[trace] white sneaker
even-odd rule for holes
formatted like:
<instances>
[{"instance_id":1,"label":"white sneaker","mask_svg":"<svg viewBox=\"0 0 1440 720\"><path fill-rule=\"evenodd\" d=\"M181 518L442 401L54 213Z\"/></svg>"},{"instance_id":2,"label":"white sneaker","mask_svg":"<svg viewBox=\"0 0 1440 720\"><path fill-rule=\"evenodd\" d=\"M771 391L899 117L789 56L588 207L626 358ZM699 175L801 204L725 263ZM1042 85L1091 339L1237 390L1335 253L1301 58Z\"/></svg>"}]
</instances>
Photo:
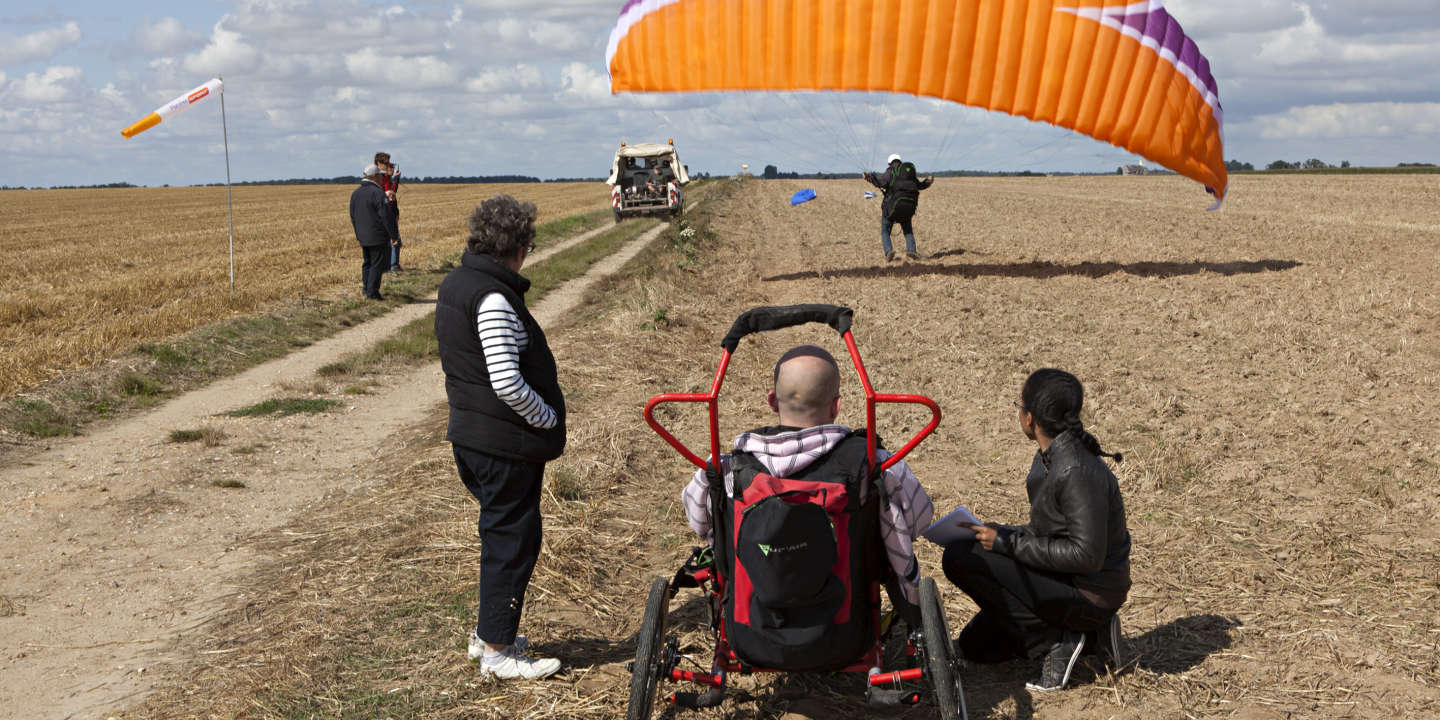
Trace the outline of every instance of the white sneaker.
<instances>
[{"instance_id":1,"label":"white sneaker","mask_svg":"<svg viewBox=\"0 0 1440 720\"><path fill-rule=\"evenodd\" d=\"M496 657L482 657L480 664L481 676L492 677L503 680L518 679L533 680L546 678L556 673L561 667L560 660L552 658L532 658L525 655L512 645L508 647Z\"/></svg>"},{"instance_id":2,"label":"white sneaker","mask_svg":"<svg viewBox=\"0 0 1440 720\"><path fill-rule=\"evenodd\" d=\"M476 633L472 631L469 636L468 653L469 660L478 660L482 658L485 648L485 642ZM529 645L528 639L525 635L517 634L511 646L517 648L522 653L529 649Z\"/></svg>"}]
</instances>

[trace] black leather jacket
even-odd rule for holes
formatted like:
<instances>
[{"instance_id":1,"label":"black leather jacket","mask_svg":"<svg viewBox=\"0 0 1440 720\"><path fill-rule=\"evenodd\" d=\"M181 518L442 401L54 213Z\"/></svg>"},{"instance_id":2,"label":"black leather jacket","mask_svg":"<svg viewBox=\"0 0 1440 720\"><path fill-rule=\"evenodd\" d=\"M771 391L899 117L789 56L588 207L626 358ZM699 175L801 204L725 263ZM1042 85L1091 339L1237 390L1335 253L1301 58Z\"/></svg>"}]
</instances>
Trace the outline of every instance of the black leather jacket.
<instances>
[{"instance_id":1,"label":"black leather jacket","mask_svg":"<svg viewBox=\"0 0 1440 720\"><path fill-rule=\"evenodd\" d=\"M1103 460L1089 452L1074 433L1066 432L1055 438L1046 452L1037 452L1026 481L1031 507L1029 524L999 527L994 549L1028 567L1073 576L1075 586L1101 606L1120 607L1130 587L1129 560L1131 543L1118 481Z\"/></svg>"}]
</instances>

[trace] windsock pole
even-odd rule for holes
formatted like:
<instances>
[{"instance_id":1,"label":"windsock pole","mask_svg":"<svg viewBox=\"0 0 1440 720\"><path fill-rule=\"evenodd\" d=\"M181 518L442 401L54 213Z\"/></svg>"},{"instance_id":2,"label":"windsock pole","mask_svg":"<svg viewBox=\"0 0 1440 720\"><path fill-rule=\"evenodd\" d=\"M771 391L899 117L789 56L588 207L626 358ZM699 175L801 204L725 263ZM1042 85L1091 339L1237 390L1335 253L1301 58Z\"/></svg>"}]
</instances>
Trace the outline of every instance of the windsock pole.
<instances>
[{"instance_id":1,"label":"windsock pole","mask_svg":"<svg viewBox=\"0 0 1440 720\"><path fill-rule=\"evenodd\" d=\"M192 106L213 94L220 94L222 113L222 136L224 147L226 170L227 205L229 217L229 243L230 285L233 293L235 286L234 253L234 230L230 164L228 149L228 129L224 104L223 80L219 76L170 101L131 125L121 130L121 136L128 139L155 126Z\"/></svg>"},{"instance_id":2,"label":"windsock pole","mask_svg":"<svg viewBox=\"0 0 1440 720\"><path fill-rule=\"evenodd\" d=\"M233 207L231 195L231 177L228 150L228 129L226 120L223 84L220 88L220 97L222 113L222 131L226 168L227 205L229 220L229 262L230 282L232 293L235 287L234 236Z\"/></svg>"}]
</instances>

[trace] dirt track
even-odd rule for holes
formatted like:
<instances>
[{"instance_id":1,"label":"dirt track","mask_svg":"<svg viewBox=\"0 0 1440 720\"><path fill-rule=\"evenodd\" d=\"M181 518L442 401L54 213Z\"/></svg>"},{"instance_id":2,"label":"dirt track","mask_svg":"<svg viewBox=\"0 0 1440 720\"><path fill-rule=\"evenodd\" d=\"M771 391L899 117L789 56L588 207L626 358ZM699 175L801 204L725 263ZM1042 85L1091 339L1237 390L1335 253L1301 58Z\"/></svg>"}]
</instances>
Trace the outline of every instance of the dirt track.
<instances>
[{"instance_id":1,"label":"dirt track","mask_svg":"<svg viewBox=\"0 0 1440 720\"><path fill-rule=\"evenodd\" d=\"M259 560L251 539L305 513L316 500L344 485L359 489L374 479L370 471L378 457L407 451L386 443L399 429L414 425L444 403L443 377L437 364L383 377L371 394L346 396L346 407L330 414L281 418L230 418L218 414L271 397L304 394L316 384L315 369L368 347L406 323L431 311L432 305L418 302L281 359L174 399L156 409L81 438L57 442L44 453L0 471L0 560L8 570L0 581L0 633L5 636L0 716L19 718L90 717L132 702L150 687L158 666L175 662L174 641L231 606L239 574ZM620 267L657 236L661 225L551 293L533 311L547 326L573 306L589 285ZM229 437L221 449L166 442L170 430L218 427ZM531 258L532 264L610 228L605 227L562 242ZM245 483L241 491L212 484L226 480Z\"/></svg>"}]
</instances>

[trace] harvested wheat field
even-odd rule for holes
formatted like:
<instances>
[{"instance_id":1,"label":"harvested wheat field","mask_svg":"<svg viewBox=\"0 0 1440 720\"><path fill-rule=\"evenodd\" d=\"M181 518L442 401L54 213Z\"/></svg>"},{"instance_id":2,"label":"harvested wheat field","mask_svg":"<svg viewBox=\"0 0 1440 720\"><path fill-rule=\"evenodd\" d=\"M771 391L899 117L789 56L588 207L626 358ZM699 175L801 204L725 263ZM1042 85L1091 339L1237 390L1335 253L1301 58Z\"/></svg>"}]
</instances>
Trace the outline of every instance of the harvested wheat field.
<instances>
[{"instance_id":1,"label":"harvested wheat field","mask_svg":"<svg viewBox=\"0 0 1440 720\"><path fill-rule=\"evenodd\" d=\"M349 220L348 201L353 185L241 187L234 188L236 287L230 291L226 200L224 187L0 191L0 250L10 264L0 285L0 397L124 351L136 343L170 337L224 317L261 310L298 297L319 297L351 291L358 295L360 255ZM463 248L467 216L476 203L500 191L537 203L542 222L609 206L608 193L600 183L529 183L486 185L404 185L400 191L402 259L423 262L453 254Z\"/></svg>"},{"instance_id":2,"label":"harvested wheat field","mask_svg":"<svg viewBox=\"0 0 1440 720\"><path fill-rule=\"evenodd\" d=\"M1437 456L1440 302L1431 268L1440 236L1440 177L1236 177L1225 210L1207 214L1193 184L1172 177L942 180L924 194L916 224L923 261L885 264L873 232L879 210L857 181L814 182L819 199L792 209L786 201L801 183L748 181L689 220L698 231L692 245L677 237L590 295L586 308L549 331L571 412L568 453L547 469L545 545L521 626L540 653L562 657L570 673L551 681L510 685L484 683L464 660L478 560L473 503L458 486L444 441L444 412L398 439L412 452L384 460L388 483L274 536L275 558L242 584L245 607L207 629L201 668L132 712L141 717L235 716L623 717L645 589L652 578L672 574L692 544L677 497L690 468L643 425L639 409L653 393L707 389L719 357L718 341L738 313L756 305L826 302L855 308L855 335L877 391L928 393L945 411L940 429L910 460L941 511L964 502L986 519L1021 522L1028 507L1022 480L1034 449L1019 432L1012 403L1026 374L1042 365L1071 369L1087 384L1086 424L1107 448L1126 454L1117 467L1134 541L1133 590L1122 614L1130 662L1116 674L1082 667L1072 690L1041 695L1024 689L1035 664L972 665L964 673L971 718L1432 717L1440 713L1440 578ZM773 718L934 717L933 705L892 712L865 708L858 676L737 676L726 704L694 717ZM721 405L723 437L771 420L763 400L773 359L791 344L814 340L843 353L832 330L815 325L746 338L733 361ZM707 665L703 607L692 590L672 601L671 626L686 654ZM924 414L891 409L877 423L892 447L920 428ZM663 419L696 450L706 444L699 410L664 411ZM941 580L952 633L975 612L968 598ZM847 372L842 421L861 423L861 399L853 372ZM918 551L927 574L939 575L940 548L922 541Z\"/></svg>"}]
</instances>

